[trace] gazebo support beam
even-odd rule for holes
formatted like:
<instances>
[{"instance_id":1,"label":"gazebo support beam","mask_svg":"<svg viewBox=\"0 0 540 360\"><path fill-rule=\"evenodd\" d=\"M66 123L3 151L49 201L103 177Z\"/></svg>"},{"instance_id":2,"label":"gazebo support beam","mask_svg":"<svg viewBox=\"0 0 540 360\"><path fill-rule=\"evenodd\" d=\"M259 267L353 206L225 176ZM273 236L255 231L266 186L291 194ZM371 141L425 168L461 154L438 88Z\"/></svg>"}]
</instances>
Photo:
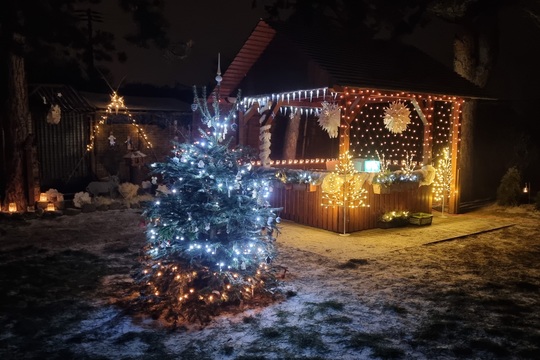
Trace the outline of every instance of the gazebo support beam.
<instances>
[{"instance_id":1,"label":"gazebo support beam","mask_svg":"<svg viewBox=\"0 0 540 360\"><path fill-rule=\"evenodd\" d=\"M451 133L450 136L450 148L452 171L452 183L450 189L450 199L448 212L452 214L456 214L459 212L460 196L460 190L459 186L460 182L459 156L460 134L461 110L462 101L455 101L452 105Z\"/></svg>"}]
</instances>

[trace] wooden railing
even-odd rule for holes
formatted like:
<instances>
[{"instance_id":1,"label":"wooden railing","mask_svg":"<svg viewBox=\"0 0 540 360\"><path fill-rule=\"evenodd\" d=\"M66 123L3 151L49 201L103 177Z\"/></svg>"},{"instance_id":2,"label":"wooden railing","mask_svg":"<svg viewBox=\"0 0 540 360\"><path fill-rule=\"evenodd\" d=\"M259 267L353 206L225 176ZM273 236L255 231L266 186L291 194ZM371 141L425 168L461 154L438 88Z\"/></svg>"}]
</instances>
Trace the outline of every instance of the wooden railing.
<instances>
[{"instance_id":1,"label":"wooden railing","mask_svg":"<svg viewBox=\"0 0 540 360\"><path fill-rule=\"evenodd\" d=\"M311 188L307 185L299 185L289 186L279 183L274 187L270 197L271 206L284 208L280 213L281 217L301 224L336 232L354 232L369 229L376 228L379 217L386 211L405 210L412 212L420 212L431 213L432 203L431 186L422 186L416 189L379 194L375 194L371 185L365 183L364 188L368 191L366 202L370 207L347 209L347 220L344 225L342 207L325 207L321 205L322 199L321 186L316 186Z\"/></svg>"}]
</instances>

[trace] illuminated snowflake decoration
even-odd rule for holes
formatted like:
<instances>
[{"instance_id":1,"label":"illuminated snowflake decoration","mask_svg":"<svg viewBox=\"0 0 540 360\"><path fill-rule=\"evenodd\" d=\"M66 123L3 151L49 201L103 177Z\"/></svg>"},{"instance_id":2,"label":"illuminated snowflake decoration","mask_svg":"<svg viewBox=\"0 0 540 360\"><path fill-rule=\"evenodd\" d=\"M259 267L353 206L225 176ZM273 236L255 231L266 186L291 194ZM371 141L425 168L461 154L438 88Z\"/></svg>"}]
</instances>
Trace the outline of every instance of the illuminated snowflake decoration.
<instances>
[{"instance_id":1,"label":"illuminated snowflake decoration","mask_svg":"<svg viewBox=\"0 0 540 360\"><path fill-rule=\"evenodd\" d=\"M340 117L340 108L338 104L330 103L325 101L321 103L322 109L318 121L319 125L326 131L328 132L330 138L335 138L339 135Z\"/></svg>"},{"instance_id":2,"label":"illuminated snowflake decoration","mask_svg":"<svg viewBox=\"0 0 540 360\"><path fill-rule=\"evenodd\" d=\"M110 113L115 112L115 114L118 114L118 111L125 108L124 100L123 97L118 96L118 95L115 91L111 96L111 101L108 105L106 110Z\"/></svg>"},{"instance_id":3,"label":"illuminated snowflake decoration","mask_svg":"<svg viewBox=\"0 0 540 360\"><path fill-rule=\"evenodd\" d=\"M410 111L405 104L399 101L393 101L389 106L384 109L385 113L384 118L384 123L386 128L391 132L396 134L400 134L405 131L407 127L411 122L410 117Z\"/></svg>"}]
</instances>

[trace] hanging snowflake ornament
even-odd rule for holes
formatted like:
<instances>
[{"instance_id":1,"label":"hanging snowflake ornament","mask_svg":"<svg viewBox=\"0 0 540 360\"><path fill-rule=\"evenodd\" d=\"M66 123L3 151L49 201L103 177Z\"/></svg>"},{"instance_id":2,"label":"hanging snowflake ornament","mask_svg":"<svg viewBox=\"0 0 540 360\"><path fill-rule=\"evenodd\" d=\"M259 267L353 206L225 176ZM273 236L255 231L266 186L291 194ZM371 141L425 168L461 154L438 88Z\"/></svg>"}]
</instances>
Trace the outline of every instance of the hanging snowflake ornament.
<instances>
[{"instance_id":1,"label":"hanging snowflake ornament","mask_svg":"<svg viewBox=\"0 0 540 360\"><path fill-rule=\"evenodd\" d=\"M321 103L322 107L321 112L318 121L319 125L326 131L328 132L330 138L335 138L338 136L341 116L340 115L340 108L338 104L337 104L324 101Z\"/></svg>"},{"instance_id":2,"label":"hanging snowflake ornament","mask_svg":"<svg viewBox=\"0 0 540 360\"><path fill-rule=\"evenodd\" d=\"M391 132L396 134L400 134L405 131L407 127L410 123L410 111L405 104L400 101L393 101L389 106L384 109L385 113L384 118L384 123L386 128Z\"/></svg>"}]
</instances>

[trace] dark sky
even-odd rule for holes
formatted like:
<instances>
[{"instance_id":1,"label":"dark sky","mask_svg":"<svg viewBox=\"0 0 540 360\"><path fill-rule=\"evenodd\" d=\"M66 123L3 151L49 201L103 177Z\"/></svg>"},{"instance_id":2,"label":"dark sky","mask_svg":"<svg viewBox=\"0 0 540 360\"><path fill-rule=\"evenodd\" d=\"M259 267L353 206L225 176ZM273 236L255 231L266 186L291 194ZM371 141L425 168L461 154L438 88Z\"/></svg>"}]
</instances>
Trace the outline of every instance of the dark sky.
<instances>
[{"instance_id":1,"label":"dark sky","mask_svg":"<svg viewBox=\"0 0 540 360\"><path fill-rule=\"evenodd\" d=\"M233 58L261 17L265 17L263 1L259 1L259 7L251 8L252 0L236 0L232 1L216 0L200 0L190 1L178 0L166 2L165 13L170 23L170 36L173 41L185 41L191 39L194 43L190 56L183 60L171 61L164 56L163 52L155 49L141 49L129 44L121 37L134 26L128 16L121 12L116 1L108 0L95 9L103 12L104 22L96 27L116 33L118 50L125 49L129 60L123 64L118 63L106 64L113 72L118 83L125 76L125 82L139 82L152 83L158 85L173 85L178 82L187 85L203 85L215 75L217 63L217 55L219 51L223 60L229 62Z\"/></svg>"},{"instance_id":2,"label":"dark sky","mask_svg":"<svg viewBox=\"0 0 540 360\"><path fill-rule=\"evenodd\" d=\"M141 49L129 44L122 39L122 35L128 32L133 25L129 18L118 9L117 1L108 0L98 9L104 13L105 22L97 26L117 33L118 49L125 49L128 55L128 63L108 65L114 73L116 83L125 77L124 82L145 82L160 85L173 85L177 83L188 85L204 85L215 76L217 61L217 53L220 51L223 63L229 63L241 47L260 18L266 16L264 9L264 1L258 1L259 7L251 8L252 0L208 0L190 1L170 0L166 2L165 13L170 23L170 36L173 41L193 40L194 44L190 55L184 60L171 61L164 56L163 52L155 49ZM488 87L511 98L540 98L540 91L537 84L540 80L540 24L537 24L522 10L508 8L500 13L500 28L501 32L498 58ZM426 27L417 29L415 33L405 38L405 42L412 44L449 67L453 67L452 42L456 27L440 21L430 21Z\"/></svg>"},{"instance_id":3,"label":"dark sky","mask_svg":"<svg viewBox=\"0 0 540 360\"><path fill-rule=\"evenodd\" d=\"M487 88L504 98L514 100L540 99L540 89L538 85L540 81L540 23L536 23L524 10L516 7L506 7L499 14L499 38L498 49L494 66L491 72ZM420 29L412 36L407 38L406 40L446 65L452 68L453 55L452 42L457 29L454 25L435 20L430 22L426 28Z\"/></svg>"}]
</instances>

